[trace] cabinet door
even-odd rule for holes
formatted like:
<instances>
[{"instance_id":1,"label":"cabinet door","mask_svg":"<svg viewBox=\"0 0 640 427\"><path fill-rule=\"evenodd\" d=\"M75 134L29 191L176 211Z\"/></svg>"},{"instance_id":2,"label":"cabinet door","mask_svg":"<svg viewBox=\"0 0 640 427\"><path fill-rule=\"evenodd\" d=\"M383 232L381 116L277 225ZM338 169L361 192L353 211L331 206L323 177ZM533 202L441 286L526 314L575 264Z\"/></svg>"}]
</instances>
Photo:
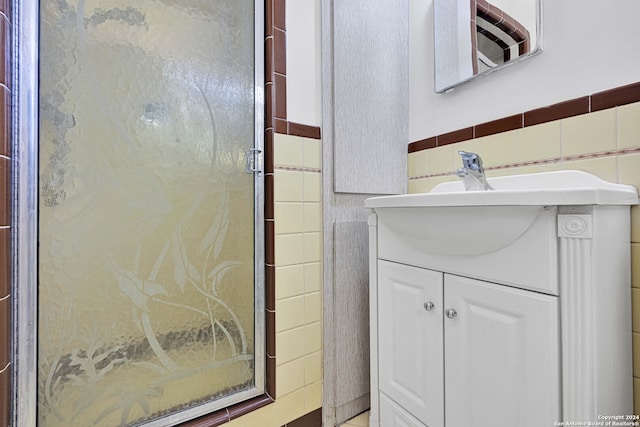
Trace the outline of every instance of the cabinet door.
<instances>
[{"instance_id":1,"label":"cabinet door","mask_svg":"<svg viewBox=\"0 0 640 427\"><path fill-rule=\"evenodd\" d=\"M432 427L443 427L444 406L443 395L443 306L442 273L379 260L378 268L379 382L381 390L388 396L423 423ZM433 307L427 310L424 303L432 303Z\"/></svg>"},{"instance_id":2,"label":"cabinet door","mask_svg":"<svg viewBox=\"0 0 640 427\"><path fill-rule=\"evenodd\" d=\"M392 401L381 392L380 401L380 426L385 427L425 427L425 426Z\"/></svg>"},{"instance_id":3,"label":"cabinet door","mask_svg":"<svg viewBox=\"0 0 640 427\"><path fill-rule=\"evenodd\" d=\"M531 427L550 426L559 419L559 369L558 298L455 276L445 275L445 314L449 308L458 312L455 318L445 315L445 394L447 427Z\"/></svg>"}]
</instances>

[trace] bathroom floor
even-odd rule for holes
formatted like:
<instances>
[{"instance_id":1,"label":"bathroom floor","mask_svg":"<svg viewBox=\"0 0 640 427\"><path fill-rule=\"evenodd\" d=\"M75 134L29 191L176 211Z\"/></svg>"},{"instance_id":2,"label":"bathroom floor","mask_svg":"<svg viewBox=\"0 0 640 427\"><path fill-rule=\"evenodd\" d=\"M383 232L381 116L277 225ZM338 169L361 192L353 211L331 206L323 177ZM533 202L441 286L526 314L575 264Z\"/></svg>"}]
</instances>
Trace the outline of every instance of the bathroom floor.
<instances>
[{"instance_id":1,"label":"bathroom floor","mask_svg":"<svg viewBox=\"0 0 640 427\"><path fill-rule=\"evenodd\" d=\"M369 425L369 411L367 411L349 420L345 423L340 426L342 427L368 427Z\"/></svg>"}]
</instances>

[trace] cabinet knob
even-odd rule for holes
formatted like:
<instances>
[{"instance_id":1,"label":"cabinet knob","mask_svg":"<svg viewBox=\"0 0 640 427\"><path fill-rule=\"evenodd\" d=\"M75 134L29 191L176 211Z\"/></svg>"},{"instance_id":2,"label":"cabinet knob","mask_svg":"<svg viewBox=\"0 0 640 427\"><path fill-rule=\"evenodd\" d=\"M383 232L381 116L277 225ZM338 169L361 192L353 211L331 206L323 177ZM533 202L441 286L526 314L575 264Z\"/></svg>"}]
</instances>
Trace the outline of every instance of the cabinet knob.
<instances>
[{"instance_id":1,"label":"cabinet knob","mask_svg":"<svg viewBox=\"0 0 640 427\"><path fill-rule=\"evenodd\" d=\"M456 310L452 309L447 309L445 312L445 314L449 319L453 319L457 317L457 313Z\"/></svg>"},{"instance_id":2,"label":"cabinet knob","mask_svg":"<svg viewBox=\"0 0 640 427\"><path fill-rule=\"evenodd\" d=\"M432 302L425 302L423 306L426 311L431 311L435 308L435 304Z\"/></svg>"}]
</instances>

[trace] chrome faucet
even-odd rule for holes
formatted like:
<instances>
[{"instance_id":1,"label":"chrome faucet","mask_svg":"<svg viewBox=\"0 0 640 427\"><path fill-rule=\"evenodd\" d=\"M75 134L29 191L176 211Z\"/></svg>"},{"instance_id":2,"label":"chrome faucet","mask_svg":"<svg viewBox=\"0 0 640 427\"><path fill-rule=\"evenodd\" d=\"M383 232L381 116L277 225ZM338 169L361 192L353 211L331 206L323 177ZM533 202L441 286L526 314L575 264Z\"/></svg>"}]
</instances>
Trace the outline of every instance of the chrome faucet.
<instances>
[{"instance_id":1,"label":"chrome faucet","mask_svg":"<svg viewBox=\"0 0 640 427\"><path fill-rule=\"evenodd\" d=\"M462 157L463 167L458 169L456 173L462 180L466 191L478 191L491 190L493 189L487 181L485 175L481 158L478 154L464 151L459 151L458 154Z\"/></svg>"}]
</instances>

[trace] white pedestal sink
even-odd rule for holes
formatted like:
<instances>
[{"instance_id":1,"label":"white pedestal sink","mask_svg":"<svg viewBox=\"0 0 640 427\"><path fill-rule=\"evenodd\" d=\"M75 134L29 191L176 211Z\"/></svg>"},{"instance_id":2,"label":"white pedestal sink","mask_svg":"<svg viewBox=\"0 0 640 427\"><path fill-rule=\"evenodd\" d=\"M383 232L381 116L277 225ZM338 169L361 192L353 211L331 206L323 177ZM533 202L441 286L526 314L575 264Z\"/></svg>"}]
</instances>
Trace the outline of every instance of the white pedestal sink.
<instances>
[{"instance_id":1,"label":"white pedestal sink","mask_svg":"<svg viewBox=\"0 0 640 427\"><path fill-rule=\"evenodd\" d=\"M370 275L372 399L371 427L401 425L439 427L482 426L536 427L562 421L597 422L600 416L633 415L630 284L630 227L629 206L639 204L635 187L606 182L590 174L577 171L562 171L489 179L494 190L465 192L461 182L442 183L427 194L387 196L368 199L364 205L370 209ZM498 346L511 352L507 357ZM551 314L539 317L545 309Z\"/></svg>"}]
</instances>

